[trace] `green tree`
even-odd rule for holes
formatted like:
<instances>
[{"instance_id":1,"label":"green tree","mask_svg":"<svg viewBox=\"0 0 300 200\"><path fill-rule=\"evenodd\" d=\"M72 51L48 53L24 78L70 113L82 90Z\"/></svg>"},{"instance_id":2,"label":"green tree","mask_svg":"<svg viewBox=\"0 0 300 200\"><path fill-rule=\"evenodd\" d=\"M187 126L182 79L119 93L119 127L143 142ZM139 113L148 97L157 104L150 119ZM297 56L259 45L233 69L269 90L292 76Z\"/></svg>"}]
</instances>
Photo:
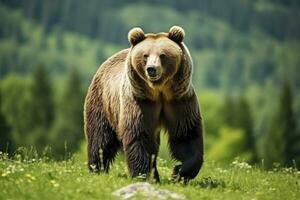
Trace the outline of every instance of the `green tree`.
<instances>
[{"instance_id":1,"label":"green tree","mask_svg":"<svg viewBox=\"0 0 300 200\"><path fill-rule=\"evenodd\" d=\"M251 113L250 107L245 97L241 96L238 101L235 113L235 126L243 130L245 135L245 139L244 148L243 150L249 152L251 155L251 159L250 157L249 162L253 162L257 161L257 155L256 146L253 128L253 121Z\"/></svg>"},{"instance_id":2,"label":"green tree","mask_svg":"<svg viewBox=\"0 0 300 200\"><path fill-rule=\"evenodd\" d=\"M54 109L53 94L51 84L48 75L47 71L43 65L38 65L35 69L33 73L32 82L30 90L31 94L31 107L30 105L31 110L32 130L32 144L36 146L38 150L43 150L48 143L49 138L48 133L51 127L54 117Z\"/></svg>"},{"instance_id":3,"label":"green tree","mask_svg":"<svg viewBox=\"0 0 300 200\"><path fill-rule=\"evenodd\" d=\"M236 106L234 101L231 97L227 96L228 97L225 97L224 105L223 106L221 115L223 116L224 124L228 125L226 126L235 127L236 125Z\"/></svg>"},{"instance_id":4,"label":"green tree","mask_svg":"<svg viewBox=\"0 0 300 200\"><path fill-rule=\"evenodd\" d=\"M283 123L281 129L285 136L285 141L286 141L284 153L285 157L284 163L288 166L293 166L293 160L295 161L298 167L300 167L300 135L297 129L296 118L295 114L293 110L293 97L290 85L286 80L285 82L282 91L280 102L280 106L279 110L280 116L283 121Z\"/></svg>"},{"instance_id":5,"label":"green tree","mask_svg":"<svg viewBox=\"0 0 300 200\"><path fill-rule=\"evenodd\" d=\"M279 106L275 114L271 124L270 130L267 135L265 139L265 149L264 153L265 161L267 167L271 167L273 163L277 162L282 164L286 166L293 166L293 159L299 167L300 157L300 136L296 128L296 123L295 116L293 110L293 101L292 92L288 82L285 81L281 90L279 101Z\"/></svg>"},{"instance_id":6,"label":"green tree","mask_svg":"<svg viewBox=\"0 0 300 200\"><path fill-rule=\"evenodd\" d=\"M13 144L12 139L10 134L10 130L11 130L9 125L8 124L3 112L2 111L2 94L0 89L0 128L1 132L0 137L0 151L4 152L11 153L13 148Z\"/></svg>"},{"instance_id":7,"label":"green tree","mask_svg":"<svg viewBox=\"0 0 300 200\"><path fill-rule=\"evenodd\" d=\"M30 93L29 88L29 82L26 78L16 75L8 75L5 79L1 81L1 89L2 93L1 104L1 111L3 114L8 125L11 127L10 136L16 146L26 145L30 144L30 136L32 128L31 113L30 107L31 101ZM2 128L1 130L1 136L2 134Z\"/></svg>"},{"instance_id":8,"label":"green tree","mask_svg":"<svg viewBox=\"0 0 300 200\"><path fill-rule=\"evenodd\" d=\"M245 97L241 96L239 99L235 99L228 97L225 98L225 100L222 111L223 119L225 125L229 127L241 130L243 138L243 144L240 144L242 153L247 153L247 161L252 163L256 161L257 161L257 156L256 145L253 128L253 121L250 108L248 103Z\"/></svg>"},{"instance_id":9,"label":"green tree","mask_svg":"<svg viewBox=\"0 0 300 200\"><path fill-rule=\"evenodd\" d=\"M32 119L35 124L33 126L39 127L40 126L47 128L51 126L53 120L54 114L54 110L53 95L50 81L48 75L47 71L43 65L38 65L35 69L33 73L33 81L31 86L32 104Z\"/></svg>"},{"instance_id":10,"label":"green tree","mask_svg":"<svg viewBox=\"0 0 300 200\"><path fill-rule=\"evenodd\" d=\"M84 94L82 88L81 79L78 71L76 68L72 68L70 72L63 91L62 97L58 105L56 121L53 131L52 140L52 145L53 151L56 156L60 158L67 152L73 152L78 150L80 143L84 137L83 130L83 110Z\"/></svg>"}]
</instances>

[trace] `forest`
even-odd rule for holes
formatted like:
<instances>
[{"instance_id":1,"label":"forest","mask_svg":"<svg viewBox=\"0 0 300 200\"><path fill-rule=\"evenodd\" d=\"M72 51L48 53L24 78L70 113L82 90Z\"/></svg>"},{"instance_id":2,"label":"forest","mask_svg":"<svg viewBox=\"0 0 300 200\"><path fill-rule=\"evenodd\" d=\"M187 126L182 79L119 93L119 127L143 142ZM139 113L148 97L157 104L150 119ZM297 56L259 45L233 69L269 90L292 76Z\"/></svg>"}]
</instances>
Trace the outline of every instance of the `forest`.
<instances>
[{"instance_id":1,"label":"forest","mask_svg":"<svg viewBox=\"0 0 300 200\"><path fill-rule=\"evenodd\" d=\"M58 159L63 159L85 148L83 128L83 103L89 83L101 63L116 52L128 47L127 34L132 27L138 26L143 28L145 32L167 32L172 25L181 25L186 33L185 42L189 48L194 62L193 83L197 91L205 126L205 156L207 160L213 160L223 163L230 163L237 158L253 164L263 164L267 169L278 165L299 168L300 164L300 47L300 0L229 0L225 1L211 0L179 0L175 1L139 0L0 0L0 151L12 154L25 147L39 155L45 155ZM161 156L166 157L166 152L162 151Z\"/></svg>"}]
</instances>

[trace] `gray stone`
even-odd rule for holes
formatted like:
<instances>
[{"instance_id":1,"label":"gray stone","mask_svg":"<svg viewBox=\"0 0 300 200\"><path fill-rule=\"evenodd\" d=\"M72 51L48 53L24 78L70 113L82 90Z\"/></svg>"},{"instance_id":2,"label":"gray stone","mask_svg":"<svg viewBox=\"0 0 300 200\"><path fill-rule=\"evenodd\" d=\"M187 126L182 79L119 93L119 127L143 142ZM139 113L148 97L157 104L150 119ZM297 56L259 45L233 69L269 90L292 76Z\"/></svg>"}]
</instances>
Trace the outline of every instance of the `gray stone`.
<instances>
[{"instance_id":1,"label":"gray stone","mask_svg":"<svg viewBox=\"0 0 300 200\"><path fill-rule=\"evenodd\" d=\"M127 200L137 196L142 197L144 198L142 199L156 199L160 200L169 199L183 200L187 198L182 194L177 193L164 189L157 189L150 184L146 182L139 182L137 183L128 185L113 192L113 195L119 197L120 199Z\"/></svg>"}]
</instances>

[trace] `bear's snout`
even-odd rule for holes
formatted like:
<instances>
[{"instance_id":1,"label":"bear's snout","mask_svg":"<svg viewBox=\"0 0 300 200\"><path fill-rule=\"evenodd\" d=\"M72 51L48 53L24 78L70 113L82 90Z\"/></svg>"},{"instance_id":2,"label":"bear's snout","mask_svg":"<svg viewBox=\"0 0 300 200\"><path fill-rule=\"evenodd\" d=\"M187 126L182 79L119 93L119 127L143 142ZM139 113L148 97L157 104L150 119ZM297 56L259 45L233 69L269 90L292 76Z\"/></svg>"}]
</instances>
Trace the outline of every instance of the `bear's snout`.
<instances>
[{"instance_id":1,"label":"bear's snout","mask_svg":"<svg viewBox=\"0 0 300 200\"><path fill-rule=\"evenodd\" d=\"M156 77L157 73L156 67L152 65L152 66L147 67L147 72L150 77Z\"/></svg>"},{"instance_id":2,"label":"bear's snout","mask_svg":"<svg viewBox=\"0 0 300 200\"><path fill-rule=\"evenodd\" d=\"M153 54L148 57L146 65L146 73L148 77L151 81L155 81L161 78L162 71L161 66L161 62L159 56L155 55L157 54Z\"/></svg>"},{"instance_id":3,"label":"bear's snout","mask_svg":"<svg viewBox=\"0 0 300 200\"><path fill-rule=\"evenodd\" d=\"M161 66L150 65L146 67L146 72L148 77L150 81L156 81L160 79L162 75L162 71Z\"/></svg>"}]
</instances>

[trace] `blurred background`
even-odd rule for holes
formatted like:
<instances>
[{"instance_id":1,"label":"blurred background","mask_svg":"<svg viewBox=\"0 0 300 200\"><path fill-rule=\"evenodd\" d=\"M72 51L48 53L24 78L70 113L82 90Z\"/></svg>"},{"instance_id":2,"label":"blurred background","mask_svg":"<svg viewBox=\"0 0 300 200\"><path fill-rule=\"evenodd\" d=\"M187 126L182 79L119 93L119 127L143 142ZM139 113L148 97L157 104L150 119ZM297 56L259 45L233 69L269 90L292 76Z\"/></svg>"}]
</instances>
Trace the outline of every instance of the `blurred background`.
<instances>
[{"instance_id":1,"label":"blurred background","mask_svg":"<svg viewBox=\"0 0 300 200\"><path fill-rule=\"evenodd\" d=\"M300 166L300 19L300 1L296 0L178 0L174 1L140 0L0 0L0 126L1 130L0 141L0 151L14 154L21 147L32 149L40 155L49 155L59 159L85 148L83 128L83 103L86 92L93 75L103 61L121 49L129 47L126 34L133 26L140 26L147 32L168 31L172 25L181 25L186 31L185 41L191 52L194 62L193 82L198 94L205 125L206 159L224 163L228 163L237 158L248 162L261 164L267 167L278 165L293 167ZM167 149L164 142L161 153L161 157L167 157Z\"/></svg>"}]
</instances>

